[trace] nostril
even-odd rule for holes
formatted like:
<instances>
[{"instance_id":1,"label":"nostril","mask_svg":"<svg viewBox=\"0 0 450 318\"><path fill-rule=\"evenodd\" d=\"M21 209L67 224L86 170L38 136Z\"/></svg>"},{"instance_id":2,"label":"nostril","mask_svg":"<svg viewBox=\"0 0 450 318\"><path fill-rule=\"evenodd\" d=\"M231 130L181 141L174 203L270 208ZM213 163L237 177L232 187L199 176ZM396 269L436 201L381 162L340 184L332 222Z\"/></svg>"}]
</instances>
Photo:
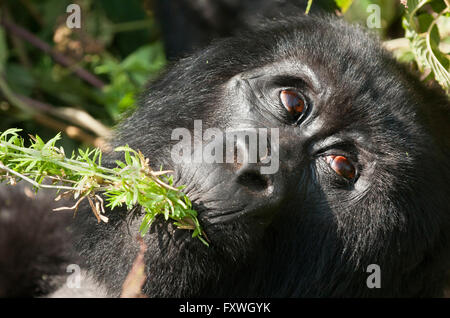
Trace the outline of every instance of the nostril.
<instances>
[{"instance_id":1,"label":"nostril","mask_svg":"<svg viewBox=\"0 0 450 318\"><path fill-rule=\"evenodd\" d=\"M265 191L269 186L269 182L268 178L264 175L260 174L260 172L258 171L249 170L247 171L241 172L237 178L237 182L241 185L255 191Z\"/></svg>"}]
</instances>

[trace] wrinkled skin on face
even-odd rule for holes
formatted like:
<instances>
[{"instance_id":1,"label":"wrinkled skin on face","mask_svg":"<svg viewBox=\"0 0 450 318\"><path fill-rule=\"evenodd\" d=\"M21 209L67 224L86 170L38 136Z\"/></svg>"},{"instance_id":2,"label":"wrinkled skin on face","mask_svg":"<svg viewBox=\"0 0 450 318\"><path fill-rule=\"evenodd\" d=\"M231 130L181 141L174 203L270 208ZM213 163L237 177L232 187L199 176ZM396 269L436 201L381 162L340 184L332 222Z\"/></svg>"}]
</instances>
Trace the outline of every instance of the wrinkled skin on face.
<instances>
[{"instance_id":1,"label":"wrinkled skin on face","mask_svg":"<svg viewBox=\"0 0 450 318\"><path fill-rule=\"evenodd\" d=\"M158 218L144 239L149 248L146 255L147 280L143 291L152 297L229 296L257 296L300 297L438 296L442 292L445 273L449 265L450 237L450 164L449 101L440 91L425 87L381 48L378 42L359 29L330 18L303 17L269 24L247 34L217 42L205 50L175 64L158 80L149 86L137 111L121 125L113 143L141 150L155 168L173 169L177 185L186 185L185 193L192 199L210 243L208 248L184 230L175 229L171 223ZM176 162L171 161L172 131L180 127L193 130L195 120L202 120L203 128L231 129L268 128L267 140L271 140L271 127L279 130L278 148L268 150L279 155L279 169L273 174L260 174L261 162L238 164L234 163ZM138 249L135 236L143 215L115 211L108 213L110 223L99 226L86 208L76 219L75 229L81 236L76 247L95 277L108 286L111 295L118 294ZM367 288L367 266L377 263L381 270L381 288ZM246 145L236 144L236 151L247 152Z\"/></svg>"}]
</instances>

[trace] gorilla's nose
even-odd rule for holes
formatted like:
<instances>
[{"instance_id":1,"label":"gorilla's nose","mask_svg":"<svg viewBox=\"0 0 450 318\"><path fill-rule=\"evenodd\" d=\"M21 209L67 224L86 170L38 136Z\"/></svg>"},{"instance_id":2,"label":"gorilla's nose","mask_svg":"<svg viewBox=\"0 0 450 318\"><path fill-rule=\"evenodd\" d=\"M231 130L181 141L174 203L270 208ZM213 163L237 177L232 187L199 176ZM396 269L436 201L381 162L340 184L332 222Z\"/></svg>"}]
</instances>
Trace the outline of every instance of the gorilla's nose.
<instances>
[{"instance_id":1,"label":"gorilla's nose","mask_svg":"<svg viewBox=\"0 0 450 318\"><path fill-rule=\"evenodd\" d=\"M246 188L251 191L256 192L265 192L268 194L270 193L271 183L269 177L266 175L261 174L257 167L251 167L245 166L237 171L237 175L236 182L240 185Z\"/></svg>"},{"instance_id":2,"label":"gorilla's nose","mask_svg":"<svg viewBox=\"0 0 450 318\"><path fill-rule=\"evenodd\" d=\"M270 189L272 184L270 176L261 173L261 169L262 165L258 145L252 144L252 140L248 139L239 139L235 140L234 139L233 156L230 156L228 148L227 153L227 158L233 157L233 169L236 177L235 182L240 186L245 188L255 194L259 193L262 194L270 194Z\"/></svg>"}]
</instances>

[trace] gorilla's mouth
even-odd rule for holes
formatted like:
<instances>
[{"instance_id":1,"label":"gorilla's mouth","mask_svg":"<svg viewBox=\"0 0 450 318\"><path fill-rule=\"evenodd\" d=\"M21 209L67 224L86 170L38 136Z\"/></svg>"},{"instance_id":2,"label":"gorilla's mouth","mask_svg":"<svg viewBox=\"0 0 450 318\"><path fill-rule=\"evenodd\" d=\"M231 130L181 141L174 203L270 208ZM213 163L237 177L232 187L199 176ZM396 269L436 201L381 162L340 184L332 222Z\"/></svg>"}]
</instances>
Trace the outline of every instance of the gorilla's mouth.
<instances>
[{"instance_id":1,"label":"gorilla's mouth","mask_svg":"<svg viewBox=\"0 0 450 318\"><path fill-rule=\"evenodd\" d=\"M242 217L246 215L250 215L254 213L256 214L256 212L251 211L247 211L240 209L236 209L238 210L230 210L218 213L211 211L210 213L206 213L204 218L208 224L217 224L221 223L221 224L235 221Z\"/></svg>"},{"instance_id":2,"label":"gorilla's mouth","mask_svg":"<svg viewBox=\"0 0 450 318\"><path fill-rule=\"evenodd\" d=\"M226 229L231 228L235 229L250 223L245 215L251 215L257 213L246 211L245 209L225 210L219 210L207 208L201 203L196 202L192 202L192 207L198 214L198 219L205 236L204 238L210 243L219 241L222 243L228 241L225 237L230 236L230 233ZM190 242L197 242L197 239L192 238L193 231L180 228L175 225L173 220L167 223L163 218L159 218L155 228L156 232L161 231L165 232L178 244L184 244Z\"/></svg>"},{"instance_id":3,"label":"gorilla's mouth","mask_svg":"<svg viewBox=\"0 0 450 318\"><path fill-rule=\"evenodd\" d=\"M245 215L250 213L243 208L245 207L241 207L233 209L221 209L207 208L203 203L194 201L192 204L193 210L197 211L199 220L201 224L207 226L217 224L227 223L232 222Z\"/></svg>"},{"instance_id":4,"label":"gorilla's mouth","mask_svg":"<svg viewBox=\"0 0 450 318\"><path fill-rule=\"evenodd\" d=\"M210 231L215 231L215 228L220 228L224 226L232 225L238 223L242 224L245 223L250 223L257 224L264 227L268 225L272 221L273 215L272 211L255 208L249 206L227 207L229 208L219 207L217 209L211 208L207 208L204 204L197 202L192 202L193 209L197 211L200 224L207 233Z\"/></svg>"}]
</instances>

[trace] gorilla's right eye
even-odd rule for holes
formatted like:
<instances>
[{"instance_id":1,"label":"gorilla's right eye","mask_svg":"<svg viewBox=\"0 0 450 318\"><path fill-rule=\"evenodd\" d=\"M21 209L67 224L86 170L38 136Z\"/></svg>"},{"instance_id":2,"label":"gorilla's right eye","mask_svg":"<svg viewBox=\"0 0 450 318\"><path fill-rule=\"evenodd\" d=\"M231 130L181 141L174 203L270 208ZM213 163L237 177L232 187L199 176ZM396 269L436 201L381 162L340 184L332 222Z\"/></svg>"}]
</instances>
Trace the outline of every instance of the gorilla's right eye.
<instances>
[{"instance_id":1,"label":"gorilla's right eye","mask_svg":"<svg viewBox=\"0 0 450 318\"><path fill-rule=\"evenodd\" d=\"M295 119L297 119L303 114L306 109L306 107L304 99L300 94L292 90L282 90L280 93L280 98L281 102L285 108L294 118Z\"/></svg>"},{"instance_id":2,"label":"gorilla's right eye","mask_svg":"<svg viewBox=\"0 0 450 318\"><path fill-rule=\"evenodd\" d=\"M339 175L347 179L348 180L352 180L355 178L356 174L356 170L353 164L346 157L342 156L329 155L325 157L325 160L334 171Z\"/></svg>"}]
</instances>

